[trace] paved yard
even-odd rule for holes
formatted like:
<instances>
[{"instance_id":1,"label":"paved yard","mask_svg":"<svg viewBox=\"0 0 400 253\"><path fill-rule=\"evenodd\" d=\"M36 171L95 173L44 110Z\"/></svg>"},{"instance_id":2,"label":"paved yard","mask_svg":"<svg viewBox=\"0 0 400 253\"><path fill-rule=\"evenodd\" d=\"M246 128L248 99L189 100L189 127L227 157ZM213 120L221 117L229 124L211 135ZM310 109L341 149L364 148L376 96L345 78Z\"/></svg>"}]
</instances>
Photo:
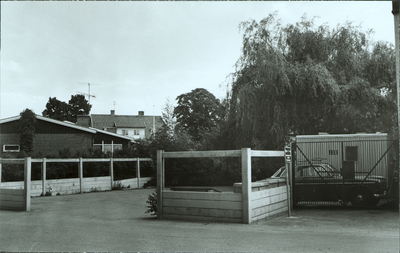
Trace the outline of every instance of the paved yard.
<instances>
[{"instance_id":1,"label":"paved yard","mask_svg":"<svg viewBox=\"0 0 400 253\"><path fill-rule=\"evenodd\" d=\"M0 211L0 251L101 251L105 252L126 251L181 251L278 252L399 252L399 213L385 210L368 210L303 208L294 211L291 218L287 218L285 214L268 218L250 225L239 224L207 223L158 220L145 213L147 196L155 189L143 189L47 197L32 198L31 212Z\"/></svg>"}]
</instances>

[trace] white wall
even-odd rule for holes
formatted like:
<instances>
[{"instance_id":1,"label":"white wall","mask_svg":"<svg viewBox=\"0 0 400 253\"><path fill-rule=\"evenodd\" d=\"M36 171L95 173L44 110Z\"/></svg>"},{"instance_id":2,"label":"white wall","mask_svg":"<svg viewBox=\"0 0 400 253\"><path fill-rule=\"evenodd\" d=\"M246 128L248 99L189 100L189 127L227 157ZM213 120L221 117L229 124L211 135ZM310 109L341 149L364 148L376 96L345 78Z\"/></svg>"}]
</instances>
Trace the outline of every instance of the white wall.
<instances>
[{"instance_id":1,"label":"white wall","mask_svg":"<svg viewBox=\"0 0 400 253\"><path fill-rule=\"evenodd\" d=\"M80 185L79 178L73 178L69 179L58 179L46 180L46 186L48 191L51 186L51 192L53 196L59 193L59 194L64 195L80 193ZM111 190L111 179L109 175L104 177L97 177L83 178L82 188L83 192L102 191L107 191ZM130 188L141 188L144 187L142 186L152 178L149 177L140 178L140 183L139 187L137 183L137 178L114 181L114 183L121 182L124 187L130 186ZM40 196L42 193L42 180L31 181L31 197ZM1 183L1 189L24 189L24 184L23 180L18 182L5 182Z\"/></svg>"},{"instance_id":2,"label":"white wall","mask_svg":"<svg viewBox=\"0 0 400 253\"><path fill-rule=\"evenodd\" d=\"M117 128L117 134L118 134L122 135L123 131L128 131L128 135L126 136L132 137L136 139L143 138L145 138L145 129L141 128ZM134 135L134 130L137 130L139 133L139 135Z\"/></svg>"}]
</instances>

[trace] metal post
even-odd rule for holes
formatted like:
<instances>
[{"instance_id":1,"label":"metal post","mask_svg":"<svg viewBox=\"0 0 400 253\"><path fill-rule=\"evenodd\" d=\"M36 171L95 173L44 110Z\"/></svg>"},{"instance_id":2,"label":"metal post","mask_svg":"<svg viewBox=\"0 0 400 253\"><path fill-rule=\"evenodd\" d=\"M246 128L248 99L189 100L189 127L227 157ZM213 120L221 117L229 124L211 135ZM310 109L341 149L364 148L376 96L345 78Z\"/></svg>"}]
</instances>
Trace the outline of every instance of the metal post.
<instances>
[{"instance_id":1,"label":"metal post","mask_svg":"<svg viewBox=\"0 0 400 253\"><path fill-rule=\"evenodd\" d=\"M291 173L292 153L290 144L287 144L284 149L285 162L286 178L286 184L287 198L288 216L289 217L291 217L291 179L290 181L291 177L290 178Z\"/></svg>"},{"instance_id":2,"label":"metal post","mask_svg":"<svg viewBox=\"0 0 400 253\"><path fill-rule=\"evenodd\" d=\"M287 174L286 181L287 200L288 210L288 217L291 217L291 198L290 191L291 187L290 181L291 167L291 163L287 162L285 165L286 173Z\"/></svg>"},{"instance_id":3,"label":"metal post","mask_svg":"<svg viewBox=\"0 0 400 253\"><path fill-rule=\"evenodd\" d=\"M294 179L296 164L296 144L294 140L292 138L292 146L291 144L292 150L292 158L290 176L290 187L291 205L291 210L295 209L294 208L294 183L295 185Z\"/></svg>"},{"instance_id":4,"label":"metal post","mask_svg":"<svg viewBox=\"0 0 400 253\"><path fill-rule=\"evenodd\" d=\"M242 209L243 217L243 223L248 224L252 223L251 202L251 194L252 190L251 183L251 149L249 148L242 148L241 156L242 184L242 195L243 211Z\"/></svg>"}]
</instances>

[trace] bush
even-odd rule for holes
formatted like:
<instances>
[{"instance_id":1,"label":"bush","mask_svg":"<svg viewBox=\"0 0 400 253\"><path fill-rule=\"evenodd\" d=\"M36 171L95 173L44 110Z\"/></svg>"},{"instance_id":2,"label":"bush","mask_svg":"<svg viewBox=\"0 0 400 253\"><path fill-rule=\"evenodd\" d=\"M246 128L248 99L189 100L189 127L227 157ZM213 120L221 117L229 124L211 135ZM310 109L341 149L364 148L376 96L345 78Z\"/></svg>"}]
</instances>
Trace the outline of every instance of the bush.
<instances>
[{"instance_id":1,"label":"bush","mask_svg":"<svg viewBox=\"0 0 400 253\"><path fill-rule=\"evenodd\" d=\"M143 188L155 187L157 184L157 179L156 177L152 177L154 178L150 178L152 179L150 180L143 185Z\"/></svg>"},{"instance_id":2,"label":"bush","mask_svg":"<svg viewBox=\"0 0 400 253\"><path fill-rule=\"evenodd\" d=\"M115 181L112 187L112 190L121 190L125 188L120 181L117 181L116 183Z\"/></svg>"},{"instance_id":3,"label":"bush","mask_svg":"<svg viewBox=\"0 0 400 253\"><path fill-rule=\"evenodd\" d=\"M148 196L148 200L145 202L150 205L146 206L149 209L144 213L150 213L152 215L157 215L157 194L158 193L154 192L152 194Z\"/></svg>"}]
</instances>

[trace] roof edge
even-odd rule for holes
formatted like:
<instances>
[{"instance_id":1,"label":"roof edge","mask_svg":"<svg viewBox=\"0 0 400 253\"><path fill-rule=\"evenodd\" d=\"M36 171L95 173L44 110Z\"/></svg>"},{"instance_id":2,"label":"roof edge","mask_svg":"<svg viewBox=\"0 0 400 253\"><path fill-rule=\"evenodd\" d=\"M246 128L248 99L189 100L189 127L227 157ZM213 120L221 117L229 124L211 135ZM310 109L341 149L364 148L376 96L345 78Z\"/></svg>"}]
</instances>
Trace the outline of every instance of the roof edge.
<instances>
[{"instance_id":1,"label":"roof edge","mask_svg":"<svg viewBox=\"0 0 400 253\"><path fill-rule=\"evenodd\" d=\"M3 119L0 119L0 124L5 123L7 123L12 121L19 120L21 118L20 114L19 116L15 116Z\"/></svg>"},{"instance_id":2,"label":"roof edge","mask_svg":"<svg viewBox=\"0 0 400 253\"><path fill-rule=\"evenodd\" d=\"M362 137L381 136L386 136L389 134L385 133L358 133L356 134L330 134L304 135L298 135L294 137L299 138L317 138L342 137Z\"/></svg>"},{"instance_id":3,"label":"roof edge","mask_svg":"<svg viewBox=\"0 0 400 253\"><path fill-rule=\"evenodd\" d=\"M107 131L94 128L90 127L90 129L92 129L97 132L113 136L125 139L127 140L134 141L134 139L130 137L125 136L118 134Z\"/></svg>"},{"instance_id":4,"label":"roof edge","mask_svg":"<svg viewBox=\"0 0 400 253\"><path fill-rule=\"evenodd\" d=\"M80 130L89 132L95 134L96 132L96 131L89 128L76 125L76 123L71 122L69 123L53 119L45 117L38 115L36 115L36 118L41 120L56 124L58 124L64 126L69 127Z\"/></svg>"},{"instance_id":5,"label":"roof edge","mask_svg":"<svg viewBox=\"0 0 400 253\"><path fill-rule=\"evenodd\" d=\"M68 127L95 134L97 132L93 130L85 127L79 126L74 123L70 122L69 123L58 120L53 119L46 117L38 115L35 115L36 119L41 120L55 124L61 125L67 127ZM2 124L10 122L19 120L21 118L20 114L19 116L16 116L8 118L2 119L0 120L0 124Z\"/></svg>"}]
</instances>

